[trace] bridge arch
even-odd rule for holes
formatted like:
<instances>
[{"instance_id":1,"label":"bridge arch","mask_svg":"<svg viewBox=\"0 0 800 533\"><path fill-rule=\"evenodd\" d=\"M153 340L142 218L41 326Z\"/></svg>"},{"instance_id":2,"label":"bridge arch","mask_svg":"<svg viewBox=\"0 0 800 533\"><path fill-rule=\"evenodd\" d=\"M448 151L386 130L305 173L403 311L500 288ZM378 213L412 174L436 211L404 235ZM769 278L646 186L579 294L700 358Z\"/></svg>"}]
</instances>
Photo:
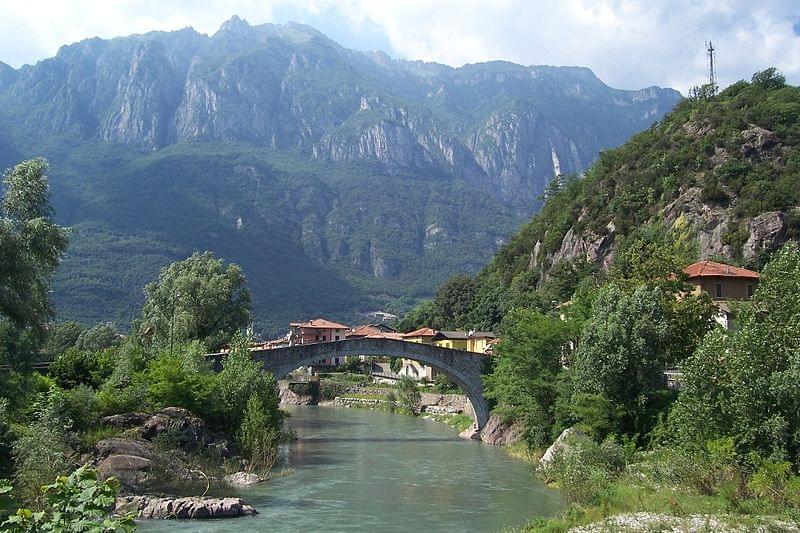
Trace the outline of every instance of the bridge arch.
<instances>
[{"instance_id":1,"label":"bridge arch","mask_svg":"<svg viewBox=\"0 0 800 533\"><path fill-rule=\"evenodd\" d=\"M306 344L253 352L253 358L260 363L275 376L276 380L281 379L297 368L309 365L316 361L331 357L362 356L382 356L401 357L417 361L436 368L448 375L462 388L472 404L475 415L476 428L481 429L488 422L489 414L488 405L483 395L482 367L485 356L477 353L391 339L377 338L359 338L329 342Z\"/></svg>"}]
</instances>

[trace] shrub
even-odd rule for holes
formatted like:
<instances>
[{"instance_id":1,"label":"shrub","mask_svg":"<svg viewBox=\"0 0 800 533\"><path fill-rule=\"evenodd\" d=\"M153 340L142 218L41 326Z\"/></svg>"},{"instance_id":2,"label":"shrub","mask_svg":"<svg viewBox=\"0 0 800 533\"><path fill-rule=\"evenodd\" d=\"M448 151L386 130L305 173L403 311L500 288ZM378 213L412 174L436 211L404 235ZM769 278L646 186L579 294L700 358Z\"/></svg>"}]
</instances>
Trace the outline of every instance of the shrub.
<instances>
[{"instance_id":1,"label":"shrub","mask_svg":"<svg viewBox=\"0 0 800 533\"><path fill-rule=\"evenodd\" d=\"M399 380L397 387L397 394L399 402L402 408L407 410L413 414L417 414L420 412L421 400L421 396L416 382L409 377L405 376Z\"/></svg>"},{"instance_id":2,"label":"shrub","mask_svg":"<svg viewBox=\"0 0 800 533\"><path fill-rule=\"evenodd\" d=\"M47 500L47 506L43 512L34 512L29 509L22 508L2 524L2 530L12 532L49 531L132 531L136 529L132 516L118 517L109 517L109 511L114 503L120 487L119 481L112 477L103 481L99 480L97 471L84 465L76 470L68 476L59 476L53 483L42 488L41 496Z\"/></svg>"},{"instance_id":3,"label":"shrub","mask_svg":"<svg viewBox=\"0 0 800 533\"><path fill-rule=\"evenodd\" d=\"M199 342L194 342L179 347L172 353L162 352L152 361L148 365L144 375L147 385L147 399L154 406L173 406L186 408L201 417L205 417L211 407L209 403L209 398L214 382L214 376L204 356L205 350Z\"/></svg>"},{"instance_id":4,"label":"shrub","mask_svg":"<svg viewBox=\"0 0 800 533\"><path fill-rule=\"evenodd\" d=\"M209 423L218 428L232 433L241 425L249 401L252 396L256 395L263 406L271 411L277 412L277 385L271 374L264 372L263 368L256 362L252 358L247 347L247 339L239 338L233 344L231 351L225 360L222 371L216 374L214 384L210 394L211 400Z\"/></svg>"},{"instance_id":5,"label":"shrub","mask_svg":"<svg viewBox=\"0 0 800 533\"><path fill-rule=\"evenodd\" d=\"M100 414L100 404L94 390L84 384L77 387L63 392L63 407L66 414L72 421L72 429L75 431L82 431L90 428L97 424Z\"/></svg>"},{"instance_id":6,"label":"shrub","mask_svg":"<svg viewBox=\"0 0 800 533\"><path fill-rule=\"evenodd\" d=\"M11 460L11 453L15 437L9 425L9 419L7 411L8 402L5 398L0 398L0 479L10 475L12 470L13 464Z\"/></svg>"},{"instance_id":7,"label":"shrub","mask_svg":"<svg viewBox=\"0 0 800 533\"><path fill-rule=\"evenodd\" d=\"M253 394L248 400L243 420L236 436L243 456L248 460L248 471L255 469L265 472L269 471L277 458L278 445L280 436L279 428L280 420L269 406L265 406L258 394Z\"/></svg>"},{"instance_id":8,"label":"shrub","mask_svg":"<svg viewBox=\"0 0 800 533\"><path fill-rule=\"evenodd\" d=\"M320 398L324 401L331 401L337 397L346 393L349 388L349 385L345 383L335 382L325 380L320 381Z\"/></svg>"},{"instance_id":9,"label":"shrub","mask_svg":"<svg viewBox=\"0 0 800 533\"><path fill-rule=\"evenodd\" d=\"M50 366L48 371L50 376L63 388L72 388L82 384L98 387L104 378L101 366L97 353L80 350L76 348L69 348L59 356Z\"/></svg>"},{"instance_id":10,"label":"shrub","mask_svg":"<svg viewBox=\"0 0 800 533\"><path fill-rule=\"evenodd\" d=\"M13 446L13 452L15 464L15 473L14 478L17 496L23 501L37 509L41 509L44 504L44 497L39 490L43 485L57 476L67 473L70 467L67 457L70 453L70 445L71 437L64 425L57 420L47 420L44 415L41 420L29 426L20 436Z\"/></svg>"},{"instance_id":11,"label":"shrub","mask_svg":"<svg viewBox=\"0 0 800 533\"><path fill-rule=\"evenodd\" d=\"M625 467L625 455L623 449L613 439L606 439L602 444L598 444L589 438L576 436L566 440L563 446L557 450L553 459L543 472L547 478L556 482L566 500L572 503L587 504L595 504L599 502L603 493L614 479L618 477Z\"/></svg>"}]
</instances>

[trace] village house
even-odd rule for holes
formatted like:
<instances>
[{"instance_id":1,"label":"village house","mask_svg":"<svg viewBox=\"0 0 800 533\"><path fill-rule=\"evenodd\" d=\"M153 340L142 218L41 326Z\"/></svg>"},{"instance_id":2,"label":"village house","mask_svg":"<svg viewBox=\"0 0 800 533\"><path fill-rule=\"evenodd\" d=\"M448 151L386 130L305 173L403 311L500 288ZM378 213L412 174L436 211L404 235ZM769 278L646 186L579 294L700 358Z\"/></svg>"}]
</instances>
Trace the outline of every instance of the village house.
<instances>
[{"instance_id":1,"label":"village house","mask_svg":"<svg viewBox=\"0 0 800 533\"><path fill-rule=\"evenodd\" d=\"M730 329L732 325L733 311L728 302L734 300L746 300L753 296L760 277L758 272L713 261L702 261L689 265L683 269L687 283L693 286L693 293L705 292L710 296L719 312L714 318L716 322L725 328Z\"/></svg>"},{"instance_id":2,"label":"village house","mask_svg":"<svg viewBox=\"0 0 800 533\"><path fill-rule=\"evenodd\" d=\"M402 339L407 342L413 342L434 345L452 349L457 349L484 354L488 352L496 339L495 335L489 332L436 331L428 327L424 327L402 335ZM437 369L413 360L403 359L400 375L410 377L416 380L430 382L435 381L437 374Z\"/></svg>"},{"instance_id":3,"label":"village house","mask_svg":"<svg viewBox=\"0 0 800 533\"><path fill-rule=\"evenodd\" d=\"M323 318L316 318L305 322L298 322L290 323L290 345L337 341L343 340L346 338L349 327L345 325L327 320ZM315 366L336 366L345 362L345 357L334 357L332 358L327 358L316 363Z\"/></svg>"}]
</instances>

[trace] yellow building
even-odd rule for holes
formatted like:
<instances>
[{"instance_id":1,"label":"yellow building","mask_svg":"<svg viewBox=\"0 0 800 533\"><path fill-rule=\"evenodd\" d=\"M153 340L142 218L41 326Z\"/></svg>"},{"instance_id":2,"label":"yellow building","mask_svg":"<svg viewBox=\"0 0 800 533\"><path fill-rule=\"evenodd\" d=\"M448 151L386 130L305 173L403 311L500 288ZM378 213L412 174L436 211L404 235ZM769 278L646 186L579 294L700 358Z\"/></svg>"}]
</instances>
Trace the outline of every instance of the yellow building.
<instances>
[{"instance_id":1,"label":"yellow building","mask_svg":"<svg viewBox=\"0 0 800 533\"><path fill-rule=\"evenodd\" d=\"M491 341L497 337L492 332L485 332L471 331L467 332L459 331L439 331L433 338L433 344L446 348L463 350L478 353L485 353Z\"/></svg>"},{"instance_id":2,"label":"yellow building","mask_svg":"<svg viewBox=\"0 0 800 533\"><path fill-rule=\"evenodd\" d=\"M431 328L427 327L424 327L411 332L402 335L403 340L407 342L412 342L426 344L433 344L433 338L436 336L437 332Z\"/></svg>"}]
</instances>

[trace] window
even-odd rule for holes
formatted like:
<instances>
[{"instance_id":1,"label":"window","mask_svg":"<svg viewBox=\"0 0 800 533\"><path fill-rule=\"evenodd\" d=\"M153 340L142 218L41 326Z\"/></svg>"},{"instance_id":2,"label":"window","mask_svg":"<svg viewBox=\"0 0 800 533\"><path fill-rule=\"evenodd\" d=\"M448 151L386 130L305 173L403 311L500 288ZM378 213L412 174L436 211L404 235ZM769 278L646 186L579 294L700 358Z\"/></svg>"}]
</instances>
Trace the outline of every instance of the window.
<instances>
[{"instance_id":1,"label":"window","mask_svg":"<svg viewBox=\"0 0 800 533\"><path fill-rule=\"evenodd\" d=\"M323 342L326 341L326 336L324 335L323 334L322 339Z\"/></svg>"},{"instance_id":2,"label":"window","mask_svg":"<svg viewBox=\"0 0 800 533\"><path fill-rule=\"evenodd\" d=\"M752 284L748 284L747 287L747 294L748 298L752 297L754 293L754 288Z\"/></svg>"},{"instance_id":3,"label":"window","mask_svg":"<svg viewBox=\"0 0 800 533\"><path fill-rule=\"evenodd\" d=\"M315 338L316 341L319 341L320 339L319 335L316 335Z\"/></svg>"},{"instance_id":4,"label":"window","mask_svg":"<svg viewBox=\"0 0 800 533\"><path fill-rule=\"evenodd\" d=\"M338 335L336 335L335 338L336 341L339 341L340 340L340 336Z\"/></svg>"},{"instance_id":5,"label":"window","mask_svg":"<svg viewBox=\"0 0 800 533\"><path fill-rule=\"evenodd\" d=\"M723 297L723 293L722 284L721 282L717 282L715 285L715 297L717 298L721 298Z\"/></svg>"}]
</instances>

